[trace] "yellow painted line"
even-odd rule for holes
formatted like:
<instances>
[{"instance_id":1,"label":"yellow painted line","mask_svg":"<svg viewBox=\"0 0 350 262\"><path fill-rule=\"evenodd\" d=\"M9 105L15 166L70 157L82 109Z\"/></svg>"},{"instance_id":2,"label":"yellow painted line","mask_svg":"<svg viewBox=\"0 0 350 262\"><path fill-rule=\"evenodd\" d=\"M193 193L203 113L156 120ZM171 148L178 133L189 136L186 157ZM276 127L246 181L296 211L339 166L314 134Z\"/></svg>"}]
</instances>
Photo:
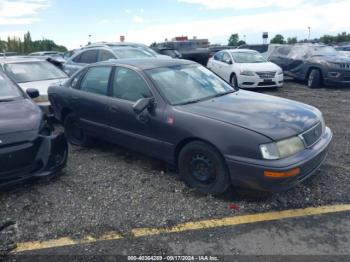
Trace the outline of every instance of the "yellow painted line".
<instances>
[{"instance_id":1,"label":"yellow painted line","mask_svg":"<svg viewBox=\"0 0 350 262\"><path fill-rule=\"evenodd\" d=\"M169 228L139 228L131 230L131 235L136 238L169 233L177 233L189 231L225 227L267 221L272 221L284 219L302 217L332 213L350 211L350 204L343 205L336 205L316 207L312 207L301 209L297 209L273 212L260 213L256 214L229 217L191 222L182 223ZM95 238L91 236L87 236L80 240L74 240L68 237L45 241L36 241L32 242L18 243L15 253L59 247L100 242L101 241L118 240L123 238L123 236L116 232L110 232L98 238Z\"/></svg>"},{"instance_id":2,"label":"yellow painted line","mask_svg":"<svg viewBox=\"0 0 350 262\"><path fill-rule=\"evenodd\" d=\"M39 250L44 249L61 247L65 246L69 246L83 244L95 243L101 241L122 239L123 237L122 235L116 232L110 232L98 238L96 238L92 236L85 236L84 238L79 240L75 240L69 237L64 237L56 239L54 239L46 241L38 241L30 242L18 243L16 248L14 252L17 253L27 251Z\"/></svg>"}]
</instances>

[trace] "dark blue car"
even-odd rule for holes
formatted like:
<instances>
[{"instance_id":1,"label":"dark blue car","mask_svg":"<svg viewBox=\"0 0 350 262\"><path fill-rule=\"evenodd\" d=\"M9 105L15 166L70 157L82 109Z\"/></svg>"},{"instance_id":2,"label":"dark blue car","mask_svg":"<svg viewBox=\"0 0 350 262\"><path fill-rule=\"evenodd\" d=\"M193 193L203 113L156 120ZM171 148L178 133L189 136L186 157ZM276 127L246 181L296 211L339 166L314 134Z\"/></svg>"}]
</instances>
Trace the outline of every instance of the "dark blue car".
<instances>
[{"instance_id":1,"label":"dark blue car","mask_svg":"<svg viewBox=\"0 0 350 262\"><path fill-rule=\"evenodd\" d=\"M286 189L294 186L312 175L325 159L328 146L332 138L331 130L325 125L321 112L312 106L281 98L236 89L199 64L186 60L164 59L137 59L133 60L116 60L91 65L75 74L66 84L49 88L49 98L56 116L64 125L68 139L73 145L88 146L92 138L97 137L147 154L176 165L186 184L202 192L216 195L224 192L230 185L241 186L263 190L274 191Z\"/></svg>"}]
</instances>

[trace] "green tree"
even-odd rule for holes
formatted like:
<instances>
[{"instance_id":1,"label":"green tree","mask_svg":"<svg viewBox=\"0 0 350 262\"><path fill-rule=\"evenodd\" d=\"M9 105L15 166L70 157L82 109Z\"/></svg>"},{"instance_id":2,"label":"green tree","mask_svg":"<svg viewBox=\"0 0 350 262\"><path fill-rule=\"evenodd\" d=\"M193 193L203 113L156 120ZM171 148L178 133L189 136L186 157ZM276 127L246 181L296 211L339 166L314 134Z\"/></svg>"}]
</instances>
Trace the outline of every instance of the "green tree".
<instances>
[{"instance_id":1,"label":"green tree","mask_svg":"<svg viewBox=\"0 0 350 262\"><path fill-rule=\"evenodd\" d=\"M232 34L229 39L228 41L228 45L231 46L238 46L239 39L239 35L236 33L234 34Z\"/></svg>"},{"instance_id":2,"label":"green tree","mask_svg":"<svg viewBox=\"0 0 350 262\"><path fill-rule=\"evenodd\" d=\"M287 43L290 44L296 44L298 42L297 37L288 37L287 39Z\"/></svg>"},{"instance_id":3,"label":"green tree","mask_svg":"<svg viewBox=\"0 0 350 262\"><path fill-rule=\"evenodd\" d=\"M285 42L284 38L281 34L277 34L276 36L275 34L275 37L271 39L270 43L275 44L285 44Z\"/></svg>"},{"instance_id":4,"label":"green tree","mask_svg":"<svg viewBox=\"0 0 350 262\"><path fill-rule=\"evenodd\" d=\"M246 42L242 40L239 40L237 44L238 46L245 45L246 45Z\"/></svg>"}]
</instances>

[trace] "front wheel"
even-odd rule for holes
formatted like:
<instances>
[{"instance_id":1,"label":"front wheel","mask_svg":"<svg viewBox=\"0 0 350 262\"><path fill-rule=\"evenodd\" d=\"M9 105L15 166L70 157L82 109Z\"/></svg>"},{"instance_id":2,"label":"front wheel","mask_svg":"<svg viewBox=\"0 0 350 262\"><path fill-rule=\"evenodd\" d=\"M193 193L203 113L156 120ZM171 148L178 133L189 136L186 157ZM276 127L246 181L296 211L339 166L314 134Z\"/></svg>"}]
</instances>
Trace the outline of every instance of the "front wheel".
<instances>
[{"instance_id":1,"label":"front wheel","mask_svg":"<svg viewBox=\"0 0 350 262\"><path fill-rule=\"evenodd\" d=\"M308 77L308 87L311 88L318 88L320 86L321 82L321 75L320 71L316 69L312 69Z\"/></svg>"},{"instance_id":2,"label":"front wheel","mask_svg":"<svg viewBox=\"0 0 350 262\"><path fill-rule=\"evenodd\" d=\"M79 146L84 147L88 147L91 143L91 139L86 134L82 127L81 127L79 118L73 113L71 113L65 118L64 123L65 134L69 143Z\"/></svg>"},{"instance_id":3,"label":"front wheel","mask_svg":"<svg viewBox=\"0 0 350 262\"><path fill-rule=\"evenodd\" d=\"M206 143L199 141L188 143L181 151L179 157L179 169L181 176L186 184L190 187L194 188L201 192L206 194L219 195L224 193L230 185L230 180L229 173L224 160L220 153L212 146Z\"/></svg>"}]
</instances>

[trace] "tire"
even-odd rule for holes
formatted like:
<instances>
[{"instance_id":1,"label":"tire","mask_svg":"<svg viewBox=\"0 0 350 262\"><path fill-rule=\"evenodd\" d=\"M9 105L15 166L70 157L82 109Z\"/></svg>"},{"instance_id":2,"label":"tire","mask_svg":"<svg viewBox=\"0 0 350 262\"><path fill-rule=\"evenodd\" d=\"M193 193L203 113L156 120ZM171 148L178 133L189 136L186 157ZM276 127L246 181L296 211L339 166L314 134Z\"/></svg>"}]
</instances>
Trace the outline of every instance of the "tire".
<instances>
[{"instance_id":1,"label":"tire","mask_svg":"<svg viewBox=\"0 0 350 262\"><path fill-rule=\"evenodd\" d=\"M181 151L179 155L179 168L180 174L186 185L199 191L206 194L217 195L221 195L228 189L231 184L229 173L225 161L219 152L212 146L206 143L199 141L194 141L186 145Z\"/></svg>"},{"instance_id":2,"label":"tire","mask_svg":"<svg viewBox=\"0 0 350 262\"><path fill-rule=\"evenodd\" d=\"M238 82L237 78L235 74L233 74L230 79L230 82L231 86L236 87L234 88L238 88Z\"/></svg>"},{"instance_id":3,"label":"tire","mask_svg":"<svg viewBox=\"0 0 350 262\"><path fill-rule=\"evenodd\" d=\"M69 113L66 117L64 121L64 125L65 133L67 139L69 143L75 145L83 147L87 147L91 145L91 138L87 136L83 129L81 127L79 118L73 113Z\"/></svg>"},{"instance_id":4,"label":"tire","mask_svg":"<svg viewBox=\"0 0 350 262\"><path fill-rule=\"evenodd\" d=\"M320 87L321 83L321 74L319 70L317 69L312 69L308 76L307 83L309 88L316 88Z\"/></svg>"}]
</instances>

